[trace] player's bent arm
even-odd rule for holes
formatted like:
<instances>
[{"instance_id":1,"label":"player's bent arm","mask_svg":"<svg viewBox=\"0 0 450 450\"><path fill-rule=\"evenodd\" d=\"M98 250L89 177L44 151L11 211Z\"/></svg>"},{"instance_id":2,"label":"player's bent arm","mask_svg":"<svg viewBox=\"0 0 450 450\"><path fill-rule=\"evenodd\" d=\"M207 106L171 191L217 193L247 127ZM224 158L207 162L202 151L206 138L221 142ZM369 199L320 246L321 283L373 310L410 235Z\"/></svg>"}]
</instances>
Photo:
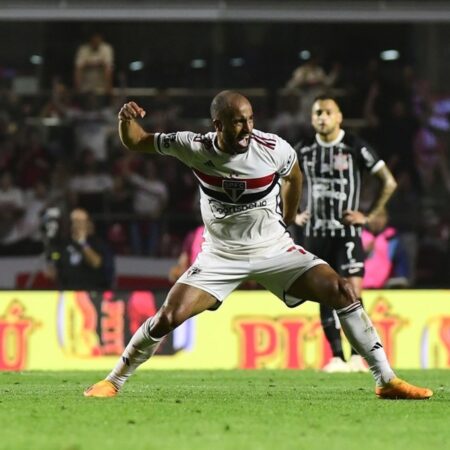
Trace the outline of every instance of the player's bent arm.
<instances>
[{"instance_id":1,"label":"player's bent arm","mask_svg":"<svg viewBox=\"0 0 450 450\"><path fill-rule=\"evenodd\" d=\"M154 143L154 134L146 132L136 121L137 118L143 118L147 112L134 102L129 102L124 104L118 114L119 123L118 128L120 138L123 145L130 150L145 153L156 153L156 149Z\"/></svg>"},{"instance_id":2,"label":"player's bent arm","mask_svg":"<svg viewBox=\"0 0 450 450\"><path fill-rule=\"evenodd\" d=\"M301 196L303 177L298 162L296 162L288 175L282 178L281 195L283 206L283 219L286 225L289 225L294 223L298 209L299 203Z\"/></svg>"},{"instance_id":3,"label":"player's bent arm","mask_svg":"<svg viewBox=\"0 0 450 450\"><path fill-rule=\"evenodd\" d=\"M374 174L376 176L380 179L382 185L377 197L372 208L367 217L367 221L370 222L371 218L378 214L379 212L383 210L386 204L396 189L397 188L397 184L393 175L386 165L382 165Z\"/></svg>"},{"instance_id":4,"label":"player's bent arm","mask_svg":"<svg viewBox=\"0 0 450 450\"><path fill-rule=\"evenodd\" d=\"M87 264L91 267L95 269L97 269L101 267L103 260L102 256L96 251L86 243L82 247L82 253L84 257Z\"/></svg>"},{"instance_id":5,"label":"player's bent arm","mask_svg":"<svg viewBox=\"0 0 450 450\"><path fill-rule=\"evenodd\" d=\"M127 122L123 121L119 121L119 134L121 141L124 146L130 150L139 152L144 153L156 153L156 149L154 143L154 134L146 132L135 120Z\"/></svg>"}]
</instances>

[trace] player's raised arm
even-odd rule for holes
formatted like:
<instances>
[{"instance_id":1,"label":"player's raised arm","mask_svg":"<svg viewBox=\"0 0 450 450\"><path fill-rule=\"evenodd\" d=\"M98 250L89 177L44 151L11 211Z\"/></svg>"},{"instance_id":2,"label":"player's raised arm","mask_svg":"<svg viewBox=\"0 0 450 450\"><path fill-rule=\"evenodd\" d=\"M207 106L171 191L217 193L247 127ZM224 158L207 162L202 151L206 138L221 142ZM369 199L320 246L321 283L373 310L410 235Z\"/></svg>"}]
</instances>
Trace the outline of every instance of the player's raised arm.
<instances>
[{"instance_id":1,"label":"player's raised arm","mask_svg":"<svg viewBox=\"0 0 450 450\"><path fill-rule=\"evenodd\" d=\"M146 153L156 153L156 149L154 143L154 134L146 132L138 123L136 119L145 117L146 111L134 102L128 102L123 105L119 112L118 117L119 123L118 128L121 141L125 147L131 150Z\"/></svg>"},{"instance_id":2,"label":"player's raised arm","mask_svg":"<svg viewBox=\"0 0 450 450\"><path fill-rule=\"evenodd\" d=\"M298 162L295 162L289 174L281 179L283 180L281 191L281 195L283 204L283 219L286 225L294 223L298 209L301 196L303 177Z\"/></svg>"}]
</instances>

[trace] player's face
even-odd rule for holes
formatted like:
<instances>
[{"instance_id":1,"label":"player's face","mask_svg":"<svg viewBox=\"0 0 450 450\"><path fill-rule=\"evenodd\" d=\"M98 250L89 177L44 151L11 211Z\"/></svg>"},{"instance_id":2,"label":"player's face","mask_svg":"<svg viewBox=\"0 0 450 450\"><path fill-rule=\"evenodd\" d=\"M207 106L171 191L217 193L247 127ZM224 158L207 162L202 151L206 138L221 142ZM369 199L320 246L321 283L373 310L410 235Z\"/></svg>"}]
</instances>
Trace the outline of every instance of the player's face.
<instances>
[{"instance_id":1,"label":"player's face","mask_svg":"<svg viewBox=\"0 0 450 450\"><path fill-rule=\"evenodd\" d=\"M340 129L340 126L342 122L342 115L336 103L330 99L325 100L318 100L313 104L312 113L312 124L317 133L322 136L327 136L337 134Z\"/></svg>"},{"instance_id":2,"label":"player's face","mask_svg":"<svg viewBox=\"0 0 450 450\"><path fill-rule=\"evenodd\" d=\"M215 126L218 134L219 146L225 151L231 153L245 153L248 149L250 143L252 130L253 130L253 113L251 104L246 99L241 99L235 103L231 109L219 120L215 121Z\"/></svg>"}]
</instances>

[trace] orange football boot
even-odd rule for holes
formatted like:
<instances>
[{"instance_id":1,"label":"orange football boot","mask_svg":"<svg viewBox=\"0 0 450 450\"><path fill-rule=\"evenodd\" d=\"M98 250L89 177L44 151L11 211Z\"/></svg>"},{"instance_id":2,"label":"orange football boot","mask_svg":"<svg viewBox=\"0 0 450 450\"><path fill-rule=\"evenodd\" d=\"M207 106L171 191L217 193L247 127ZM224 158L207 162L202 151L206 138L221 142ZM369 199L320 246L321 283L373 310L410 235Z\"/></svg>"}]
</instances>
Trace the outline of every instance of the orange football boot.
<instances>
[{"instance_id":1,"label":"orange football boot","mask_svg":"<svg viewBox=\"0 0 450 450\"><path fill-rule=\"evenodd\" d=\"M91 386L84 391L84 397L97 397L101 398L112 397L117 396L118 390L109 380L103 380Z\"/></svg>"},{"instance_id":2,"label":"orange football boot","mask_svg":"<svg viewBox=\"0 0 450 450\"><path fill-rule=\"evenodd\" d=\"M420 400L429 399L433 395L433 391L427 388L418 387L408 383L401 379L396 377L389 382L384 386L380 387L376 387L375 392L378 397L382 399L401 399Z\"/></svg>"}]
</instances>

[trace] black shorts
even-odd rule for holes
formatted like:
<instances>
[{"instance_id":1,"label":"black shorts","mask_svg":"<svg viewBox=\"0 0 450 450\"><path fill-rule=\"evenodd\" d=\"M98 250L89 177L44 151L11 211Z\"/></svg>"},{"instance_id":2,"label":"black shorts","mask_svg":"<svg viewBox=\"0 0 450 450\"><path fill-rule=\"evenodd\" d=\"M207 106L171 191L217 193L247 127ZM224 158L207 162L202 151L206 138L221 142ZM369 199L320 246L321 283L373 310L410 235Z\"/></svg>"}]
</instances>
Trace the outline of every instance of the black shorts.
<instances>
[{"instance_id":1,"label":"black shorts","mask_svg":"<svg viewBox=\"0 0 450 450\"><path fill-rule=\"evenodd\" d=\"M304 248L327 262L338 274L344 277L364 277L364 253L361 239L358 235L354 237L304 237Z\"/></svg>"}]
</instances>

